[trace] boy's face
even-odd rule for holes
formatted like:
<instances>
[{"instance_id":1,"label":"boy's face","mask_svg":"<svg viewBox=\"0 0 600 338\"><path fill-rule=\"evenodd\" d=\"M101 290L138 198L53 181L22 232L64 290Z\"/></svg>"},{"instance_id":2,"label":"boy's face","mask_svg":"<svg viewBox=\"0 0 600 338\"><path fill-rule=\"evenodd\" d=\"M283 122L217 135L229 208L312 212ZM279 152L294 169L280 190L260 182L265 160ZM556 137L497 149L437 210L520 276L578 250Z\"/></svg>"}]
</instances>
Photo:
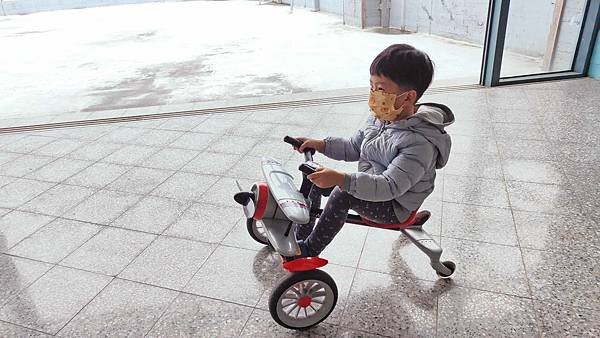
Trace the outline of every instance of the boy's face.
<instances>
[{"instance_id":1,"label":"boy's face","mask_svg":"<svg viewBox=\"0 0 600 338\"><path fill-rule=\"evenodd\" d=\"M371 90L376 91L382 90L383 92L391 94L400 95L406 93L406 95L398 96L394 105L396 110L402 106L411 104L414 105L416 97L416 90L409 90L405 88L402 88L394 82L388 78L384 76L375 75L371 75L370 80L370 84Z\"/></svg>"}]
</instances>

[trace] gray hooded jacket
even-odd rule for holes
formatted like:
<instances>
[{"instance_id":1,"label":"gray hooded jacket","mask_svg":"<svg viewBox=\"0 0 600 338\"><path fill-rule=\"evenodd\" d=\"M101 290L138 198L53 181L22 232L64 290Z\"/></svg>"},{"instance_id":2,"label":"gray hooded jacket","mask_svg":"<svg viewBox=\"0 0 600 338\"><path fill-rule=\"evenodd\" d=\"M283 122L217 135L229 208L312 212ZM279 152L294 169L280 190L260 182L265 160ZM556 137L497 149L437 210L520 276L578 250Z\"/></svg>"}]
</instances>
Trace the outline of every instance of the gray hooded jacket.
<instances>
[{"instance_id":1,"label":"gray hooded jacket","mask_svg":"<svg viewBox=\"0 0 600 338\"><path fill-rule=\"evenodd\" d=\"M344 184L341 188L357 198L369 201L394 201L395 212L399 219L404 220L410 211L417 210L429 194L434 190L435 170L444 167L448 160L451 147L451 138L443 129L454 122L454 116L450 109L442 104L425 103L417 105L415 114L406 119L386 124L370 116L365 126L354 134L350 139L335 137L326 138L323 154L333 159L348 161L358 161L358 172L346 174Z\"/></svg>"}]
</instances>

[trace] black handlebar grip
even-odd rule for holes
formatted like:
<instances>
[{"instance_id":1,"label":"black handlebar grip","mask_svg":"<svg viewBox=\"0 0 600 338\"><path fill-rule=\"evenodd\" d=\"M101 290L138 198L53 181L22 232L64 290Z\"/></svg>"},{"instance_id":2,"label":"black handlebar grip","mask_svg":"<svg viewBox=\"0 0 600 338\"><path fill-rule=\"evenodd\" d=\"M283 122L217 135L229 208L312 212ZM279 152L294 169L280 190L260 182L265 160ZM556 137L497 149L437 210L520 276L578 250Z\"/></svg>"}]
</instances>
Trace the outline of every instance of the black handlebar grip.
<instances>
[{"instance_id":1,"label":"black handlebar grip","mask_svg":"<svg viewBox=\"0 0 600 338\"><path fill-rule=\"evenodd\" d=\"M289 136L285 136L283 140L287 143L293 146L294 147L299 149L303 142L302 142L295 138ZM314 155L316 151L312 148L307 148L306 147L305 152L308 151L312 154Z\"/></svg>"},{"instance_id":2,"label":"black handlebar grip","mask_svg":"<svg viewBox=\"0 0 600 338\"><path fill-rule=\"evenodd\" d=\"M294 138L289 136L285 136L283 140L287 143L295 147L295 148L299 148L302 144L302 142Z\"/></svg>"}]
</instances>

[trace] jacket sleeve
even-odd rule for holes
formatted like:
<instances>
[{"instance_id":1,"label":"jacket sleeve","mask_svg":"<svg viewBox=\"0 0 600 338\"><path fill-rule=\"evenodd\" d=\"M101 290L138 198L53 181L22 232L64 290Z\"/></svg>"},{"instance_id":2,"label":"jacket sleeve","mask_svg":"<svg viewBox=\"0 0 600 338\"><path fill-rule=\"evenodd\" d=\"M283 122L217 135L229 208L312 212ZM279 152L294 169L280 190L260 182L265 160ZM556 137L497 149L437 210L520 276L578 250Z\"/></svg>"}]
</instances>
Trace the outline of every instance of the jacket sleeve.
<instances>
[{"instance_id":1,"label":"jacket sleeve","mask_svg":"<svg viewBox=\"0 0 600 338\"><path fill-rule=\"evenodd\" d=\"M411 142L409 146L401 148L398 154L383 173L375 175L361 172L346 174L344 184L341 188L357 198L368 201L387 201L392 200L404 194L413 186L422 179L426 170L434 159L435 149L433 145L423 138L418 138L415 142Z\"/></svg>"},{"instance_id":2,"label":"jacket sleeve","mask_svg":"<svg viewBox=\"0 0 600 338\"><path fill-rule=\"evenodd\" d=\"M331 137L325 138L325 146L323 152L324 155L335 160L341 160L350 162L359 160L361 145L364 138L364 129L360 129L351 138Z\"/></svg>"}]
</instances>

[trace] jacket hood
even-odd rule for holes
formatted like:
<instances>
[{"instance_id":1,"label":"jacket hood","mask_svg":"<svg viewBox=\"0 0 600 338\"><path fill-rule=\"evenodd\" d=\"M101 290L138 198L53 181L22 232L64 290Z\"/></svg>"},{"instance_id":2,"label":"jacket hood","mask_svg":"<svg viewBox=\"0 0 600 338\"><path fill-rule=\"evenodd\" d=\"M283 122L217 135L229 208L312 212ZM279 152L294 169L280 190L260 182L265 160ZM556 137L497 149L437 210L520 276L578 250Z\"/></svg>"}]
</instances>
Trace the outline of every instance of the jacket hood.
<instances>
[{"instance_id":1,"label":"jacket hood","mask_svg":"<svg viewBox=\"0 0 600 338\"><path fill-rule=\"evenodd\" d=\"M446 105L434 103L424 103L415 105L417 110L415 114L404 120L393 122L390 126L391 128L409 129L422 135L438 149L438 157L436 163L436 168L439 169L445 166L449 158L451 147L451 138L446 132L444 128L456 121L452 112Z\"/></svg>"}]
</instances>

